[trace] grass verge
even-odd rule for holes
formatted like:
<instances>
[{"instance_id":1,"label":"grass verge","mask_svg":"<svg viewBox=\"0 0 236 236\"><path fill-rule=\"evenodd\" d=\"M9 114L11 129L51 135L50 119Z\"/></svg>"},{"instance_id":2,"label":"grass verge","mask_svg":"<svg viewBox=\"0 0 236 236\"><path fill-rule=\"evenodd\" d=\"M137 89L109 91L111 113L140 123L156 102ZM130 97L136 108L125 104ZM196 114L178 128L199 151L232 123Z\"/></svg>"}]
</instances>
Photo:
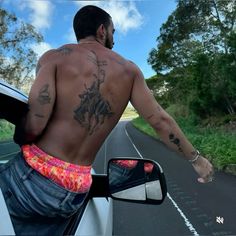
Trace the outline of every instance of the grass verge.
<instances>
[{"instance_id":1,"label":"grass verge","mask_svg":"<svg viewBox=\"0 0 236 236\"><path fill-rule=\"evenodd\" d=\"M134 118L138 117L138 115L134 108L132 107L127 106L123 114L122 115L121 119L134 119Z\"/></svg>"},{"instance_id":2,"label":"grass verge","mask_svg":"<svg viewBox=\"0 0 236 236\"><path fill-rule=\"evenodd\" d=\"M193 125L186 120L182 119L179 122L177 119L177 122L180 126L183 131L192 144L200 150L202 154L208 158L213 164L215 168L219 170L223 170L229 166L236 164L236 133L225 132L216 128L204 128L197 126ZM159 138L155 132L142 118L138 117L132 121L133 125L137 128L145 133L154 137Z\"/></svg>"},{"instance_id":3,"label":"grass verge","mask_svg":"<svg viewBox=\"0 0 236 236\"><path fill-rule=\"evenodd\" d=\"M4 120L0 120L0 141L4 141L7 140L12 139L14 131L14 125L13 125L10 123Z\"/></svg>"}]
</instances>

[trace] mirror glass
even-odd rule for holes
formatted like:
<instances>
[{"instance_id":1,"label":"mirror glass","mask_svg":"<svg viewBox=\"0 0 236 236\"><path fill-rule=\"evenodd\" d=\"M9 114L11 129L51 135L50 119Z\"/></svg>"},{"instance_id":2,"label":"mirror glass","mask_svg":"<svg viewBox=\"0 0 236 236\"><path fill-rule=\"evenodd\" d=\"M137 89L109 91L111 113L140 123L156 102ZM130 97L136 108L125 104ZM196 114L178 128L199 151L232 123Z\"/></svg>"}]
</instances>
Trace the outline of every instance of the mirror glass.
<instances>
[{"instance_id":1,"label":"mirror glass","mask_svg":"<svg viewBox=\"0 0 236 236\"><path fill-rule=\"evenodd\" d=\"M164 197L161 185L162 177L163 173L161 168L159 164L153 161L145 159L140 159L130 158L126 159L122 158L123 159L110 159L108 166L108 171L109 187L111 196L117 199L141 201L154 201L156 200L161 201Z\"/></svg>"}]
</instances>

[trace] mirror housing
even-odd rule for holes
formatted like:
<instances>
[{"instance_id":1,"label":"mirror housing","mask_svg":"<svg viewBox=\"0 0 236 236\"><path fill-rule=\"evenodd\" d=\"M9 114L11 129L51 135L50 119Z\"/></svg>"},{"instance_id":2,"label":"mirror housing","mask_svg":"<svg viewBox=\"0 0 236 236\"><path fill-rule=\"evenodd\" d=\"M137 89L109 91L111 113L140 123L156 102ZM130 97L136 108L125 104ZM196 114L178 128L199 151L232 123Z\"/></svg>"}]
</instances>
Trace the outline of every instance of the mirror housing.
<instances>
[{"instance_id":1,"label":"mirror housing","mask_svg":"<svg viewBox=\"0 0 236 236\"><path fill-rule=\"evenodd\" d=\"M152 204L161 204L164 200L166 196L167 192L165 177L162 169L160 165L156 162L148 159L130 158L117 158L113 159L110 159L108 163L108 179L110 196L115 199L118 200L130 201L139 203Z\"/></svg>"}]
</instances>

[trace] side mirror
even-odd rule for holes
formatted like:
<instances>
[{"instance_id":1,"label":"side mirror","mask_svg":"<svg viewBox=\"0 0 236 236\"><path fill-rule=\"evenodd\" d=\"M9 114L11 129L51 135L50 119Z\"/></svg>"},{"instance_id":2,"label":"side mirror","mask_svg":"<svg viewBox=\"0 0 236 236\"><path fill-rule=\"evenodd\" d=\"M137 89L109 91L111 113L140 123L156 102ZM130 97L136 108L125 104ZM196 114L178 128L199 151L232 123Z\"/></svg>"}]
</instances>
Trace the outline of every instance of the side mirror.
<instances>
[{"instance_id":1,"label":"side mirror","mask_svg":"<svg viewBox=\"0 0 236 236\"><path fill-rule=\"evenodd\" d=\"M161 167L158 163L151 160L146 159L130 158L120 158L118 159L113 159L109 160L108 167L108 172L109 190L112 198L120 200L130 201L139 203L160 204L164 201L167 191L165 178Z\"/></svg>"}]
</instances>

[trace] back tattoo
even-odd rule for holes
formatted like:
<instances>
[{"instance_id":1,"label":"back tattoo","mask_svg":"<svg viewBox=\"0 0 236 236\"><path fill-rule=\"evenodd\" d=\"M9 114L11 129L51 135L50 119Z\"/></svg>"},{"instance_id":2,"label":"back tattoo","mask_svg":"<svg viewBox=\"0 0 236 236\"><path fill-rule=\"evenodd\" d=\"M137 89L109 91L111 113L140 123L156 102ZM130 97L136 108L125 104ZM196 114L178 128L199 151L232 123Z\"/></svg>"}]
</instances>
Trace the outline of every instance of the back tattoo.
<instances>
[{"instance_id":1,"label":"back tattoo","mask_svg":"<svg viewBox=\"0 0 236 236\"><path fill-rule=\"evenodd\" d=\"M97 57L95 52L91 52L95 55L95 59L91 57L86 58L97 66L97 73L93 73L94 80L91 86L89 88L85 83L85 91L81 94L79 94L79 98L81 99L80 104L77 109L74 110L74 118L81 126L86 128L89 132L89 135L92 135L97 128L99 128L98 126L104 123L105 119L110 117L114 114L108 101L103 98L100 92L100 85L105 81L106 71L102 68L108 64L104 61L97 61Z\"/></svg>"}]
</instances>

